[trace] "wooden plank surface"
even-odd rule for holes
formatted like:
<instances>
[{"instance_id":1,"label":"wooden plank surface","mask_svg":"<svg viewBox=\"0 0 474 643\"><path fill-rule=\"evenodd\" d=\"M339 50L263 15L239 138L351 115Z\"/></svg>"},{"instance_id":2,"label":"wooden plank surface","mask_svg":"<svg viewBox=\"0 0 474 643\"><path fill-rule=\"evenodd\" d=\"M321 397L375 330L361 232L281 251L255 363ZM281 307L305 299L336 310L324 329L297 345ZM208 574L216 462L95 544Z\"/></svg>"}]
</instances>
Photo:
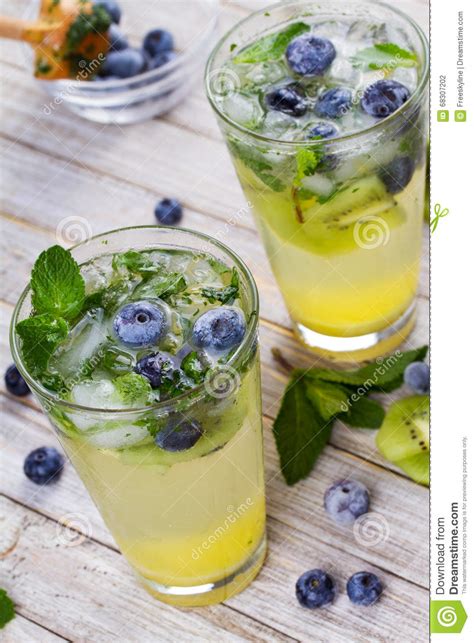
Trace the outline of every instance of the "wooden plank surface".
<instances>
[{"instance_id":1,"label":"wooden plank surface","mask_svg":"<svg viewBox=\"0 0 474 643\"><path fill-rule=\"evenodd\" d=\"M289 320L212 114L201 89L164 118L126 128L106 127L78 119L59 106L50 116L43 109L46 99L29 75L22 49L0 42L1 95L0 142L2 165L0 216L1 233L0 370L12 362L8 346L8 327L12 308L26 282L36 254L56 241L73 242L60 228L65 217L75 216L93 234L128 224L153 224L153 206L162 196L178 196L186 206L184 225L218 237L238 252L254 273L261 296L261 332L266 464L270 552L263 571L247 591L217 607L183 611L157 603L138 586L71 465L67 467L60 483L44 490L33 486L22 474L24 455L37 446L55 443L46 419L32 398L14 399L3 390L0 436L0 518L20 534L10 554L0 559L0 586L7 588L16 604L18 616L0 635L1 642L106 641L169 641L179 640L272 641L417 641L427 638L428 562L427 558L428 490L413 483L377 454L373 431L351 429L337 422L331 441L312 475L294 488L287 487L280 476L271 427L287 377L270 353L276 345L293 364L308 365L315 360L292 337ZM343 594L330 609L319 612L302 611L294 600L294 581L309 566L323 566L333 573L341 590L348 575L361 569L376 570L387 588L381 602L369 610L355 609ZM371 489L373 518L382 538L377 544L356 540L352 531L334 527L322 509L322 494L331 482L350 473ZM426 233L418 301L419 321L406 346L418 346L428 341L428 237ZM229 26L261 2L243 0L222 3L221 28ZM61 538L61 519L73 510L79 518L73 547ZM427 2L395 2L426 27ZM22 13L28 0L11 3L1 0L0 13Z\"/></svg>"}]
</instances>

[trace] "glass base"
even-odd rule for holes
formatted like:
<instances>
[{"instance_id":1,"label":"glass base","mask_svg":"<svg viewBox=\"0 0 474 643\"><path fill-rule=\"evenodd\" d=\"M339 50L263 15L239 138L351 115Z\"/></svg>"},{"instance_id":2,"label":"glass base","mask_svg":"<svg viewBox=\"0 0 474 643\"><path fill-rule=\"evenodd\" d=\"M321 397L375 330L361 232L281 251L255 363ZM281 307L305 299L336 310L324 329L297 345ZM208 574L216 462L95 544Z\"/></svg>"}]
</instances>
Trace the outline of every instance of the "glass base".
<instances>
[{"instance_id":1,"label":"glass base","mask_svg":"<svg viewBox=\"0 0 474 643\"><path fill-rule=\"evenodd\" d=\"M177 586L163 585L151 579L138 575L140 581L148 592L161 601L173 605L183 607L194 607L205 606L222 602L244 590L254 579L258 574L265 560L267 545L265 535L259 546L241 567L230 575L213 582L192 586Z\"/></svg>"},{"instance_id":2,"label":"glass base","mask_svg":"<svg viewBox=\"0 0 474 643\"><path fill-rule=\"evenodd\" d=\"M414 301L404 314L389 327L377 332L351 337L342 337L330 336L318 333L297 322L292 322L297 337L304 345L320 355L324 359L331 362L346 362L350 363L371 360L388 353L392 352L407 339L413 328L416 316L416 305Z\"/></svg>"}]
</instances>

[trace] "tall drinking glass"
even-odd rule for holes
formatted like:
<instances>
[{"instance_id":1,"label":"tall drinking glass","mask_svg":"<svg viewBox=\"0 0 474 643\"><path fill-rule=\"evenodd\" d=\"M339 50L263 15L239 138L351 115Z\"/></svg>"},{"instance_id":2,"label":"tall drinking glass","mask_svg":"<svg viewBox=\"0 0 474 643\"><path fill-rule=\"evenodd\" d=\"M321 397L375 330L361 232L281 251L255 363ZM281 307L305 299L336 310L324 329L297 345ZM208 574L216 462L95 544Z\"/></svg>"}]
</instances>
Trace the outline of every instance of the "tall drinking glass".
<instances>
[{"instance_id":1,"label":"tall drinking glass","mask_svg":"<svg viewBox=\"0 0 474 643\"><path fill-rule=\"evenodd\" d=\"M297 337L309 347L332 359L366 359L387 352L403 341L413 327L420 262L425 191L428 63L427 42L420 28L404 13L379 2L353 2L341 0L297 0L274 5L250 15L223 37L209 58L206 74L207 93L228 146L240 183L249 202L273 271L289 311ZM291 35L304 39L311 35L325 39L326 54L333 45L337 55L323 73L304 74L305 52L295 46L289 61L288 50ZM380 110L374 118L369 114L380 108L374 103L363 109L365 90L378 81L384 81L390 114ZM401 99L397 110L391 108L399 99L390 92L394 85Z\"/></svg>"},{"instance_id":2,"label":"tall drinking glass","mask_svg":"<svg viewBox=\"0 0 474 643\"><path fill-rule=\"evenodd\" d=\"M258 294L251 274L239 258L229 249L206 236L191 231L154 227L116 230L93 238L73 248L71 252L85 275L89 266L108 266L108 256L133 250L140 252L157 250L195 253L196 263L192 269L197 279L208 270L202 261L203 253L222 268L223 264L240 279L239 301L247 322L245 336L221 370L213 371L214 377L176 397L141 408L104 409L69 402L63 399L68 390L54 394L29 372L22 355L21 341L15 329L17 323L31 315L31 289L24 290L14 312L11 329L11 347L15 362L48 416L62 445L92 497L123 554L147 589L161 600L175 605L194 606L220 602L245 588L258 573L265 555L265 513L259 356L258 351ZM152 436L172 418L185 418L199 424L203 433L196 445L187 450L162 450ZM72 372L64 386L71 389L84 375Z\"/></svg>"}]
</instances>

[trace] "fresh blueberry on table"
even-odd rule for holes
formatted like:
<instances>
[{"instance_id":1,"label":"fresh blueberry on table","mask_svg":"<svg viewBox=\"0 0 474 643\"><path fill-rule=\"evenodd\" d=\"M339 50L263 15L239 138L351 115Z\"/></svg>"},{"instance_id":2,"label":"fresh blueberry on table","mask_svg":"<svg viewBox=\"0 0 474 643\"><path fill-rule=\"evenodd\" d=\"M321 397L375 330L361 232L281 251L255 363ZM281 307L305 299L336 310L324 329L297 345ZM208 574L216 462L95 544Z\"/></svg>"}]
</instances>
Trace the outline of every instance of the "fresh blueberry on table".
<instances>
[{"instance_id":1,"label":"fresh blueberry on table","mask_svg":"<svg viewBox=\"0 0 474 643\"><path fill-rule=\"evenodd\" d=\"M370 501L369 494L367 488L361 483L354 480L349 480L345 479L335 483L325 491L324 502L325 510L334 521L340 524L351 524L360 516L368 512Z\"/></svg>"},{"instance_id":2,"label":"fresh blueberry on table","mask_svg":"<svg viewBox=\"0 0 474 643\"><path fill-rule=\"evenodd\" d=\"M159 223L163 225L167 225L171 226L179 224L182 219L183 213L183 208L178 200L171 198L166 198L157 203L155 210L155 215Z\"/></svg>"},{"instance_id":3,"label":"fresh blueberry on table","mask_svg":"<svg viewBox=\"0 0 474 643\"><path fill-rule=\"evenodd\" d=\"M295 117L301 117L307 112L307 105L305 97L301 89L295 84L277 88L271 91L265 96L265 100L269 108Z\"/></svg>"},{"instance_id":4,"label":"fresh blueberry on table","mask_svg":"<svg viewBox=\"0 0 474 643\"><path fill-rule=\"evenodd\" d=\"M351 602L357 605L368 606L376 602L382 594L383 588L381 581L375 574L363 571L355 573L348 581L346 588L348 596Z\"/></svg>"},{"instance_id":5,"label":"fresh blueberry on table","mask_svg":"<svg viewBox=\"0 0 474 643\"><path fill-rule=\"evenodd\" d=\"M246 329L246 324L244 316L240 309L227 307L220 307L208 311L201 315L195 322L192 333L192 340L195 345L202 348L210 348L218 351L227 350L240 344L244 337Z\"/></svg>"},{"instance_id":6,"label":"fresh blueberry on table","mask_svg":"<svg viewBox=\"0 0 474 643\"><path fill-rule=\"evenodd\" d=\"M380 80L366 88L361 100L361 105L365 112L374 117L379 118L385 118L394 112L406 102L410 96L410 92L404 85L397 81L393 80Z\"/></svg>"},{"instance_id":7,"label":"fresh blueberry on table","mask_svg":"<svg viewBox=\"0 0 474 643\"><path fill-rule=\"evenodd\" d=\"M109 15L111 19L114 23L119 24L121 17L121 10L119 4L114 0L95 0L94 4L101 6L103 6Z\"/></svg>"},{"instance_id":8,"label":"fresh blueberry on table","mask_svg":"<svg viewBox=\"0 0 474 643\"><path fill-rule=\"evenodd\" d=\"M404 376L404 381L408 387L412 389L416 393L422 395L428 394L430 390L430 369L429 365L423 362L413 362L405 369Z\"/></svg>"},{"instance_id":9,"label":"fresh blueberry on table","mask_svg":"<svg viewBox=\"0 0 474 643\"><path fill-rule=\"evenodd\" d=\"M308 138L310 139L318 137L322 139L334 138L338 134L338 130L336 126L330 123L320 122L310 129L308 133Z\"/></svg>"},{"instance_id":10,"label":"fresh blueberry on table","mask_svg":"<svg viewBox=\"0 0 474 643\"><path fill-rule=\"evenodd\" d=\"M118 311L113 321L113 328L118 338L126 345L132 347L150 346L157 343L164 333L166 326L166 319L164 311L147 301L139 301L133 303L127 304Z\"/></svg>"},{"instance_id":11,"label":"fresh blueberry on table","mask_svg":"<svg viewBox=\"0 0 474 643\"><path fill-rule=\"evenodd\" d=\"M311 609L319 608L330 603L334 600L336 593L336 589L335 584L331 576L321 569L313 569L301 575L296 584L296 597L301 606Z\"/></svg>"},{"instance_id":12,"label":"fresh blueberry on table","mask_svg":"<svg viewBox=\"0 0 474 643\"><path fill-rule=\"evenodd\" d=\"M165 51L167 52L162 52L158 54L150 60L149 67L150 69L154 69L158 68L175 59L178 55L173 51Z\"/></svg>"},{"instance_id":13,"label":"fresh blueberry on table","mask_svg":"<svg viewBox=\"0 0 474 643\"><path fill-rule=\"evenodd\" d=\"M31 452L26 458L24 462L24 473L34 483L40 485L48 484L58 479L61 475L64 464L64 458L54 447L41 447Z\"/></svg>"},{"instance_id":14,"label":"fresh blueberry on table","mask_svg":"<svg viewBox=\"0 0 474 643\"><path fill-rule=\"evenodd\" d=\"M334 118L338 118L340 117L351 108L352 100L352 91L343 87L337 87L325 91L319 98L315 108L317 115L321 117Z\"/></svg>"},{"instance_id":15,"label":"fresh blueberry on table","mask_svg":"<svg viewBox=\"0 0 474 643\"><path fill-rule=\"evenodd\" d=\"M172 419L165 428L158 432L155 438L155 443L164 450L172 452L179 452L192 448L202 436L203 432L202 428L198 421L181 418L179 419Z\"/></svg>"},{"instance_id":16,"label":"fresh blueberry on table","mask_svg":"<svg viewBox=\"0 0 474 643\"><path fill-rule=\"evenodd\" d=\"M128 48L129 46L128 40L121 30L116 24L112 24L109 29L108 34L110 45L110 51L121 51Z\"/></svg>"},{"instance_id":17,"label":"fresh blueberry on table","mask_svg":"<svg viewBox=\"0 0 474 643\"><path fill-rule=\"evenodd\" d=\"M327 39L308 34L294 39L288 46L286 52L286 56L289 66L295 73L305 76L319 76L323 74L333 61L336 55L336 51L333 44Z\"/></svg>"},{"instance_id":18,"label":"fresh blueberry on table","mask_svg":"<svg viewBox=\"0 0 474 643\"><path fill-rule=\"evenodd\" d=\"M148 57L142 50L129 48L118 51L112 51L108 53L100 71L101 75L106 77L113 76L118 77L122 79L132 77L147 70L148 66Z\"/></svg>"},{"instance_id":19,"label":"fresh blueberry on table","mask_svg":"<svg viewBox=\"0 0 474 643\"><path fill-rule=\"evenodd\" d=\"M415 164L412 158L406 156L401 157L397 157L381 170L380 176L388 192L392 194L396 194L400 192L408 185L412 178L415 170Z\"/></svg>"},{"instance_id":20,"label":"fresh blueberry on table","mask_svg":"<svg viewBox=\"0 0 474 643\"><path fill-rule=\"evenodd\" d=\"M136 373L137 373L148 379L153 389L154 388L159 388L164 378L168 377L175 371L172 357L168 354L163 352L155 352L141 358L137 363L134 369Z\"/></svg>"},{"instance_id":21,"label":"fresh blueberry on table","mask_svg":"<svg viewBox=\"0 0 474 643\"><path fill-rule=\"evenodd\" d=\"M26 395L30 393L30 389L21 375L16 366L17 365L11 364L7 369L4 376L5 384L7 390L10 394L21 397Z\"/></svg>"},{"instance_id":22,"label":"fresh blueberry on table","mask_svg":"<svg viewBox=\"0 0 474 643\"><path fill-rule=\"evenodd\" d=\"M173 50L174 46L174 40L172 35L169 31L162 29L153 29L146 34L143 43L143 47L152 58L156 57L159 54Z\"/></svg>"}]
</instances>

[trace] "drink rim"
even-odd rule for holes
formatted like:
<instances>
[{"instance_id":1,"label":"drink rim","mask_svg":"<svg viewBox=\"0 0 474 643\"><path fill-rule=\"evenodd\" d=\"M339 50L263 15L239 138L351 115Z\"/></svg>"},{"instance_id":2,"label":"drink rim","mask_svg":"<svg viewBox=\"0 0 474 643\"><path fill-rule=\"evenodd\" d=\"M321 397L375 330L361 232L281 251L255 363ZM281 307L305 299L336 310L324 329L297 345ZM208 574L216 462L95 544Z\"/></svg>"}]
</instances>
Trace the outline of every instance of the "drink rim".
<instances>
[{"instance_id":1,"label":"drink rim","mask_svg":"<svg viewBox=\"0 0 474 643\"><path fill-rule=\"evenodd\" d=\"M36 380L30 373L25 365L21 354L20 339L15 330L18 318L26 299L31 291L29 283L22 292L13 312L10 327L10 347L14 361L20 373L30 388L43 398L46 398L52 407L63 407L70 411L91 412L96 414L133 415L151 411L171 409L187 400L197 401L206 395L206 386L205 382L173 398L155 403L147 406L121 409L113 408L97 408L70 402L59 397ZM145 226L131 226L107 231L91 237L69 248L70 252L91 242L107 238L113 234L135 230L149 231L158 230L168 233L177 233L200 239L206 243L219 249L235 263L245 278L248 287L251 311L244 338L238 348L225 365L230 367L238 365L243 355L250 350L257 335L259 315L259 299L257 287L252 274L247 266L240 256L223 243L206 234L182 227L149 225ZM174 243L175 248L192 251L193 249ZM164 249L174 244L162 244ZM161 249L158 243L155 249Z\"/></svg>"},{"instance_id":2,"label":"drink rim","mask_svg":"<svg viewBox=\"0 0 474 643\"><path fill-rule=\"evenodd\" d=\"M205 69L205 84L207 96L211 106L220 118L232 127L249 137L257 140L263 143L280 145L284 148L292 149L308 146L308 141L287 141L257 133L234 121L220 108L214 98L215 93L211 88L212 66L216 57L229 36L255 18L280 8L296 5L312 4L315 0L291 0L284 2L279 2L266 6L259 10L252 13L241 20L225 33L212 50ZM358 8L362 4L382 7L391 13L396 14L412 26L420 39L424 55L422 73L416 88L405 103L393 113L369 127L352 133L342 134L323 141L317 141L331 146L340 142L345 143L373 133L383 131L387 126L396 121L400 114L407 111L419 101L423 94L429 78L429 48L427 39L421 27L409 16L403 11L384 2L368 0L357 4ZM337 4L347 6L355 3L350 0L331 0L331 5Z\"/></svg>"}]
</instances>

